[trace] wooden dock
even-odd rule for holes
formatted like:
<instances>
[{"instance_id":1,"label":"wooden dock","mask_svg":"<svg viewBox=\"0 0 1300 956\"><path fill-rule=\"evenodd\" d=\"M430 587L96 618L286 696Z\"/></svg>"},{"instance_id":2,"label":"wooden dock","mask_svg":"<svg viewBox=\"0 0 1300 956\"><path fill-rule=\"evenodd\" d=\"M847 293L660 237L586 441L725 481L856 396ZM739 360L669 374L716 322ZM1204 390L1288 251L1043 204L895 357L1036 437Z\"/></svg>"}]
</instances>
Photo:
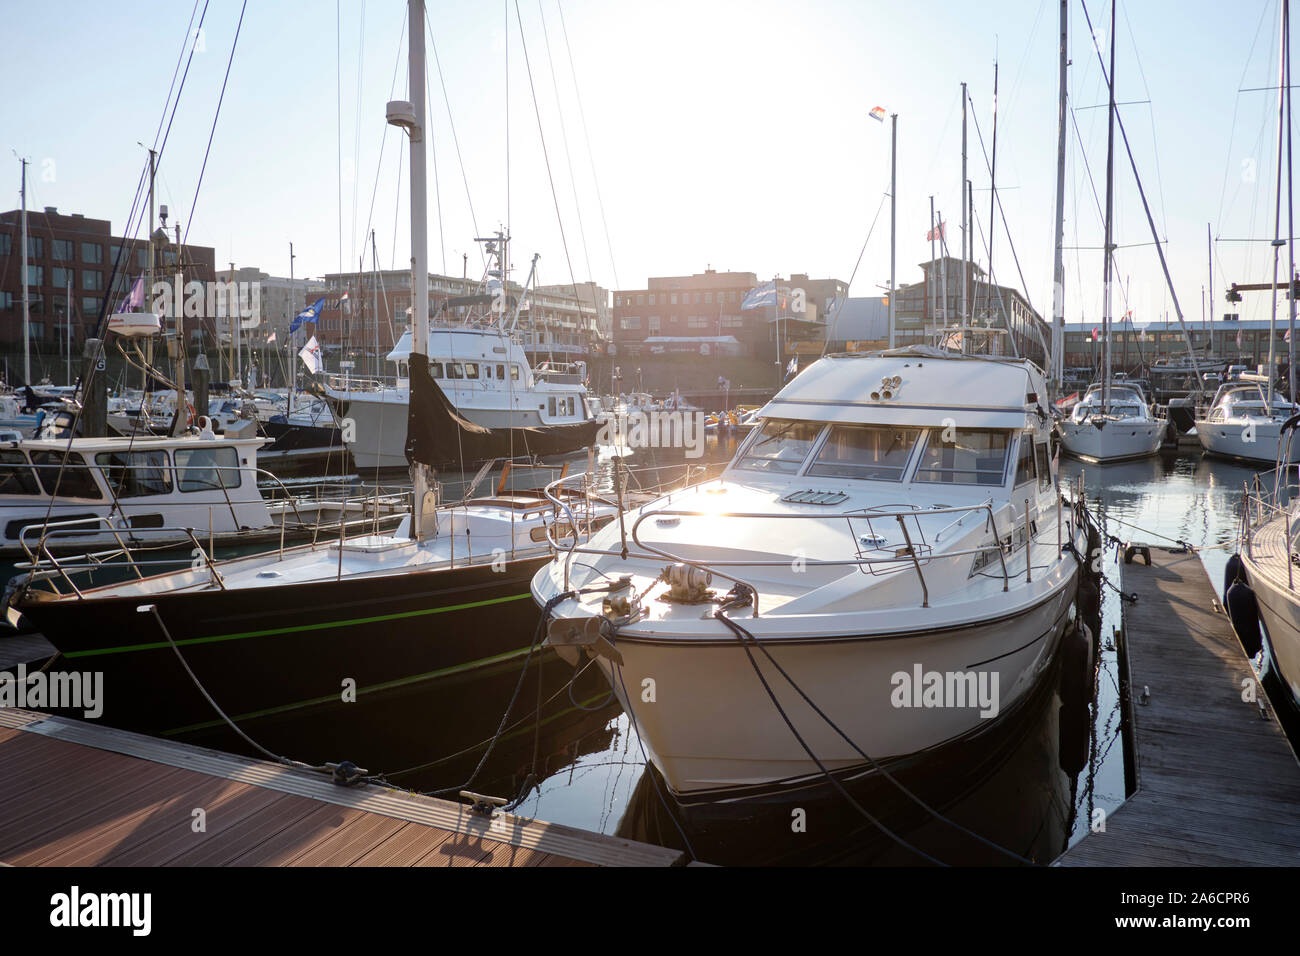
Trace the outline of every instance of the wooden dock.
<instances>
[{"instance_id":1,"label":"wooden dock","mask_svg":"<svg viewBox=\"0 0 1300 956\"><path fill-rule=\"evenodd\" d=\"M1105 820L1105 830L1090 833L1054 863L1059 866L1138 865L1205 866L1300 865L1300 765L1261 688L1256 685L1257 703L1243 700L1243 687L1255 674L1216 599L1216 591L1197 553L1173 553L1152 545L1149 569L1138 558L1124 568L1123 590L1138 594L1137 604L1125 604L1123 629L1130 690L1138 790Z\"/></svg>"},{"instance_id":2,"label":"wooden dock","mask_svg":"<svg viewBox=\"0 0 1300 956\"><path fill-rule=\"evenodd\" d=\"M43 636L36 634L23 634L0 637L0 670L8 671L20 664L34 664L38 666L48 660L58 652Z\"/></svg>"},{"instance_id":3,"label":"wooden dock","mask_svg":"<svg viewBox=\"0 0 1300 956\"><path fill-rule=\"evenodd\" d=\"M4 709L0 717L0 866L459 866L512 867L553 866L671 866L684 862L682 852L498 812L490 820L461 804L368 785L344 787L319 774L32 711Z\"/></svg>"}]
</instances>

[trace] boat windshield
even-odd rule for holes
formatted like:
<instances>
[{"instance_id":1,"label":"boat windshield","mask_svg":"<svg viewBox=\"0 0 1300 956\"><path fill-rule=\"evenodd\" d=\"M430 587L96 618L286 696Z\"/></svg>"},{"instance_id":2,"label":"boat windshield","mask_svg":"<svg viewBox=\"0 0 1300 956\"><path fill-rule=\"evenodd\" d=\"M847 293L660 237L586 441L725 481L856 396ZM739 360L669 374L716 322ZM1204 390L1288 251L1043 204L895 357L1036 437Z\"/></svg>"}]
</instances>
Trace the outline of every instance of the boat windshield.
<instances>
[{"instance_id":1,"label":"boat windshield","mask_svg":"<svg viewBox=\"0 0 1300 956\"><path fill-rule=\"evenodd\" d=\"M745 450L736 467L753 470L792 474L796 473L807 456L824 425L820 423L793 420L769 419L764 423L760 432Z\"/></svg>"},{"instance_id":2,"label":"boat windshield","mask_svg":"<svg viewBox=\"0 0 1300 956\"><path fill-rule=\"evenodd\" d=\"M956 484L1002 485L1004 481L1011 432L1004 430L985 429L941 428L928 429L927 440L915 476L916 482Z\"/></svg>"},{"instance_id":3,"label":"boat windshield","mask_svg":"<svg viewBox=\"0 0 1300 956\"><path fill-rule=\"evenodd\" d=\"M899 482L921 433L921 429L871 425L832 425L828 438L808 471L809 475Z\"/></svg>"}]
</instances>

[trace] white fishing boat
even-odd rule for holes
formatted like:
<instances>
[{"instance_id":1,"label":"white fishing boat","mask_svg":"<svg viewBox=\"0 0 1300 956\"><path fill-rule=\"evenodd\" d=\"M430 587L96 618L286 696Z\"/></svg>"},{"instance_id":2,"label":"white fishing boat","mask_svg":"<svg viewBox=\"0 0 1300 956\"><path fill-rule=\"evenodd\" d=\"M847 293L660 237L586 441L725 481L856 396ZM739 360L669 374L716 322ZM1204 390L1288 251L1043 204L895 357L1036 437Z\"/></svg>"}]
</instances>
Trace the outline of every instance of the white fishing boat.
<instances>
[{"instance_id":1,"label":"white fishing boat","mask_svg":"<svg viewBox=\"0 0 1300 956\"><path fill-rule=\"evenodd\" d=\"M791 382L760 412L760 420L720 478L679 491L630 512L544 567L531 582L534 600L553 614L547 641L573 662L586 649L604 671L662 775L679 800L728 799L817 782L822 771L851 774L865 767L863 753L882 761L960 740L1014 709L1048 667L1072 612L1083 537L1070 509L1063 507L1048 444L1051 423L1043 374L1027 360L972 356L916 345L888 352L824 357ZM808 748L789 731L788 716ZM801 693L831 720L818 717Z\"/></svg>"},{"instance_id":2,"label":"white fishing boat","mask_svg":"<svg viewBox=\"0 0 1300 956\"><path fill-rule=\"evenodd\" d=\"M1300 434L1293 430L1288 432L1287 447L1280 449L1279 444L1284 422L1299 410L1296 405L1275 395L1270 403L1264 384L1259 381L1239 380L1220 386L1206 414L1197 417L1195 424L1197 435L1205 451L1211 455L1270 465L1277 464L1281 450L1283 459L1300 457Z\"/></svg>"},{"instance_id":3,"label":"white fishing boat","mask_svg":"<svg viewBox=\"0 0 1300 956\"><path fill-rule=\"evenodd\" d=\"M1166 430L1166 422L1154 416L1141 386L1136 383L1111 381L1090 386L1084 398L1073 406L1069 417L1057 424L1061 442L1066 451L1077 457L1100 462L1125 460L1153 455L1159 450Z\"/></svg>"}]
</instances>

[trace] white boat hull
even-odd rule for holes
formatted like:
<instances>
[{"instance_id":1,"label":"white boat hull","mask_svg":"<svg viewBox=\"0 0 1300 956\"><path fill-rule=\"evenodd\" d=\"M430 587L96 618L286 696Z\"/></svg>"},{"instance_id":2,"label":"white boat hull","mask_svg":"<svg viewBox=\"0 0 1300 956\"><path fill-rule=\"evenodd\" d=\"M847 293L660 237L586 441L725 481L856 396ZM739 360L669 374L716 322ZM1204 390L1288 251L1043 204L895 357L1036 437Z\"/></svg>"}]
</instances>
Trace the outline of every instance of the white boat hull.
<instances>
[{"instance_id":1,"label":"white boat hull","mask_svg":"<svg viewBox=\"0 0 1300 956\"><path fill-rule=\"evenodd\" d=\"M1106 420L1100 428L1096 420L1060 422L1059 428L1062 445L1067 452L1077 457L1103 462L1146 457L1157 453L1163 440L1165 422L1156 420L1121 420Z\"/></svg>"},{"instance_id":2,"label":"white boat hull","mask_svg":"<svg viewBox=\"0 0 1300 956\"><path fill-rule=\"evenodd\" d=\"M983 729L1022 700L1050 664L1063 632L1074 591L1074 573L1062 585L1024 613L962 627L903 634L897 632L835 638L771 639L763 643L793 679L865 753L878 761L923 751ZM625 709L633 713L639 733L668 784L678 797L724 799L792 785L820 776L820 770L794 738L759 681L740 642L656 641L620 635L616 644L625 661L620 668L603 657L598 660ZM830 772L862 766L865 760L804 702L759 650L750 650L785 712L821 762ZM896 674L914 675L919 672L986 674L987 687L998 687L995 712L984 714L980 706L915 706L917 690L906 695Z\"/></svg>"},{"instance_id":3,"label":"white boat hull","mask_svg":"<svg viewBox=\"0 0 1300 956\"><path fill-rule=\"evenodd\" d=\"M1219 422L1197 421L1195 425L1198 439L1206 452L1215 455L1272 465L1277 461L1279 438L1281 423L1275 420L1262 420L1251 423L1250 428L1239 422ZM1300 430L1292 430L1291 435L1290 461L1300 459Z\"/></svg>"}]
</instances>

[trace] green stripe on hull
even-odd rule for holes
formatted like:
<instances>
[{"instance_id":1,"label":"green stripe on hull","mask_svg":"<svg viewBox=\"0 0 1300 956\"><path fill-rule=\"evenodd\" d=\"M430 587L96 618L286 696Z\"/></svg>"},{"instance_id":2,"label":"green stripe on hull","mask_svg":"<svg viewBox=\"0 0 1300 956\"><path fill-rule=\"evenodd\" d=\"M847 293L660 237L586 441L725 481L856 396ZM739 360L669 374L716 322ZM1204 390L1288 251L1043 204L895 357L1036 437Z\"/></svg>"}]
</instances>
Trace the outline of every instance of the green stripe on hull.
<instances>
[{"instance_id":1,"label":"green stripe on hull","mask_svg":"<svg viewBox=\"0 0 1300 956\"><path fill-rule=\"evenodd\" d=\"M187 639L176 641L178 646L186 646L321 630L404 619L502 604L531 598L531 594L523 593L493 599L435 608L335 621ZM68 659L167 648L171 645L165 641L67 652L63 656Z\"/></svg>"}]
</instances>

